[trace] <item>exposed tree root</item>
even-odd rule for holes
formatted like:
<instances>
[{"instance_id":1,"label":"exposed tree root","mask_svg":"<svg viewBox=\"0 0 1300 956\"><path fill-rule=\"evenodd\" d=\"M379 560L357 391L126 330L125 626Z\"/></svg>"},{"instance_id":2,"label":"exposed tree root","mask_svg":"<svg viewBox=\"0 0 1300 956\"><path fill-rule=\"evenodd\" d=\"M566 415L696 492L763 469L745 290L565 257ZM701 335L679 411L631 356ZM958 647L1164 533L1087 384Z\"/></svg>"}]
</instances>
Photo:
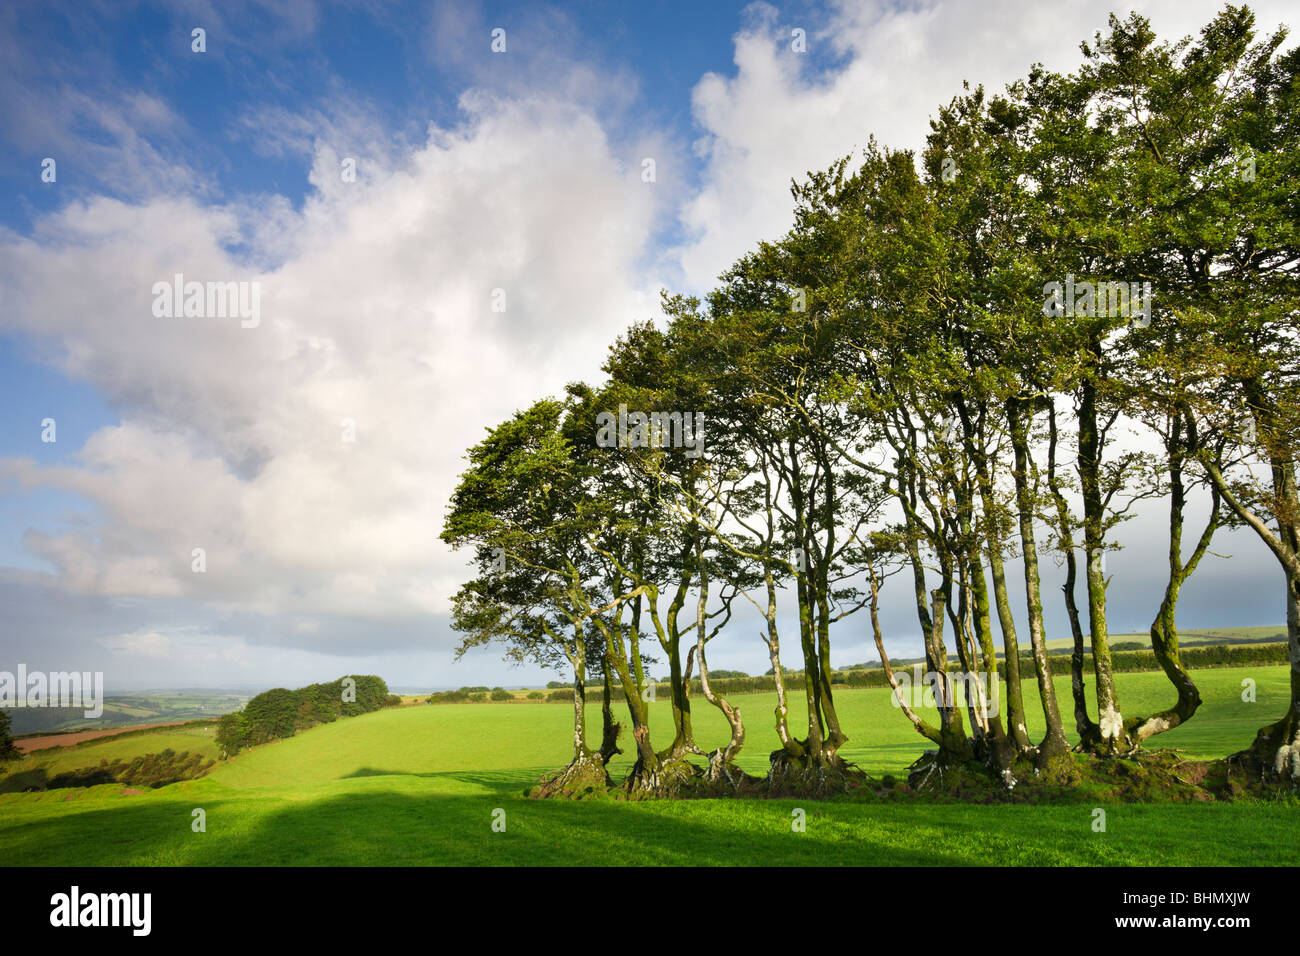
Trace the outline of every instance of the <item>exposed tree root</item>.
<instances>
[{"instance_id":1,"label":"exposed tree root","mask_svg":"<svg viewBox=\"0 0 1300 956\"><path fill-rule=\"evenodd\" d=\"M719 748L708 755L709 763L695 787L695 796L764 796L767 791L767 781L750 775L724 759L725 749Z\"/></svg>"},{"instance_id":2,"label":"exposed tree root","mask_svg":"<svg viewBox=\"0 0 1300 956\"><path fill-rule=\"evenodd\" d=\"M1262 785L1268 786L1300 788L1300 718L1292 711L1281 720L1260 730L1251 748L1228 757L1229 764L1245 773L1258 778Z\"/></svg>"},{"instance_id":3,"label":"exposed tree root","mask_svg":"<svg viewBox=\"0 0 1300 956\"><path fill-rule=\"evenodd\" d=\"M704 772L683 757L670 757L659 761L656 767L647 767L642 761L638 762L624 783L623 789L627 799L650 799L679 796L684 790L690 790Z\"/></svg>"},{"instance_id":4,"label":"exposed tree root","mask_svg":"<svg viewBox=\"0 0 1300 956\"><path fill-rule=\"evenodd\" d=\"M680 757L662 760L652 771L637 767L620 783L612 783L597 753L572 763L528 792L534 798L651 800L709 798L787 798L826 799L857 792L867 799L915 799L980 803L1180 803L1264 799L1294 800L1299 787L1289 773L1281 774L1252 750L1214 761L1186 760L1175 750L1162 749L1109 757L1073 752L1043 760L1035 753L1026 754L1004 772L977 760L961 760L929 750L910 767L905 783L888 776L877 782L835 756L823 762L778 751L772 755L769 776L757 778L724 761L719 750L708 754L705 768Z\"/></svg>"},{"instance_id":5,"label":"exposed tree root","mask_svg":"<svg viewBox=\"0 0 1300 956\"><path fill-rule=\"evenodd\" d=\"M770 754L771 767L767 779L767 795L771 797L809 797L821 799L849 792L867 785L865 773L835 755L819 759L814 755L795 757L783 749Z\"/></svg>"},{"instance_id":6,"label":"exposed tree root","mask_svg":"<svg viewBox=\"0 0 1300 956\"><path fill-rule=\"evenodd\" d=\"M576 759L563 769L552 776L543 779L540 784L529 791L528 796L538 798L558 798L581 799L604 794L608 791L611 782L603 763L598 756L585 756L584 758Z\"/></svg>"},{"instance_id":7,"label":"exposed tree root","mask_svg":"<svg viewBox=\"0 0 1300 956\"><path fill-rule=\"evenodd\" d=\"M1016 783L1008 786L1003 774L978 761L957 762L940 760L936 751L929 751L910 767L906 787L891 794L896 797L912 794L940 799L984 803L1004 802L1043 803L1112 803L1207 802L1240 798L1284 796L1295 789L1263 772L1262 763L1249 752L1221 761L1188 761L1172 750L1134 751L1120 756L1102 757L1084 753L1061 755L1041 764L1025 757L1013 767Z\"/></svg>"}]
</instances>

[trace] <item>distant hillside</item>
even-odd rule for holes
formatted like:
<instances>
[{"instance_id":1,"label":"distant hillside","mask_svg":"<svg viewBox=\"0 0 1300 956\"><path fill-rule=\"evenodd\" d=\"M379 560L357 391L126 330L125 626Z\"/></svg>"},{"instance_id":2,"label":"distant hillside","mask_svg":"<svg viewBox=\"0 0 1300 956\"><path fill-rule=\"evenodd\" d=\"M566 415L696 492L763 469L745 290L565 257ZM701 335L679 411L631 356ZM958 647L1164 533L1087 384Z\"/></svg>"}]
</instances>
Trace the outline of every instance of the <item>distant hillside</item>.
<instances>
[{"instance_id":1,"label":"distant hillside","mask_svg":"<svg viewBox=\"0 0 1300 956\"><path fill-rule=\"evenodd\" d=\"M25 707L8 710L12 717L11 732L17 736L83 729L96 730L217 717L239 709L247 703L249 696L224 691L200 692L165 691L153 694L105 695L103 715L97 719L86 719L83 708L45 708Z\"/></svg>"}]
</instances>

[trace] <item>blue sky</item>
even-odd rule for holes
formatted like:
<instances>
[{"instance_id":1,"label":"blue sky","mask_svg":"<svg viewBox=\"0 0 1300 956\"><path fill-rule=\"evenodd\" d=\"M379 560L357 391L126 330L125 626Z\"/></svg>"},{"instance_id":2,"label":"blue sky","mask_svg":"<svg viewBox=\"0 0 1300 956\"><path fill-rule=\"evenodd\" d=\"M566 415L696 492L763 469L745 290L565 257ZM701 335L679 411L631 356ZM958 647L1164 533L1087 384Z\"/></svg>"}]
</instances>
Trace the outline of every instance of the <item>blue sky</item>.
<instances>
[{"instance_id":1,"label":"blue sky","mask_svg":"<svg viewBox=\"0 0 1300 956\"><path fill-rule=\"evenodd\" d=\"M1038 60L1067 69L1112 4L1072 0L1048 10L1032 2L563 3L187 3L15 3L0 9L0 397L0 667L104 669L110 687L299 684L369 669L402 686L519 683L541 675L510 671L487 652L453 665L446 607L462 565L437 542L440 515L468 443L515 408L596 372L604 346L632 321L656 317L659 288L700 293L737 255L788 226L790 178L829 164L873 136L893 146L920 146L930 114L968 79L997 89ZM1225 536L1214 591L1189 586L1183 616L1189 626L1279 623L1272 568L1248 536ZM151 284L173 276L262 283L262 324L161 325L148 314ZM1118 628L1145 627L1161 544L1157 514L1135 523L1111 597ZM1197 30L1218 5L1167 1L1136 4L1165 36ZM765 671L765 649L743 637L720 639L717 665ZM916 652L905 600L885 609L900 653ZM842 663L874 656L863 633L842 638ZM1260 23L1272 27L1290 16L1284 3L1260 3ZM510 292L510 312L497 316L484 306L494 288ZM192 548L204 547L209 570L191 573ZM358 441L339 442L341 420L356 422ZM43 419L57 421L57 442L41 442ZM496 27L506 30L506 53L489 48ZM40 179L45 157L57 162L55 182ZM806 51L791 49L792 29L806 31ZM656 181L641 180L644 159L656 160ZM204 53L192 51L194 28L206 30ZM356 160L356 182L340 178L346 160Z\"/></svg>"}]
</instances>

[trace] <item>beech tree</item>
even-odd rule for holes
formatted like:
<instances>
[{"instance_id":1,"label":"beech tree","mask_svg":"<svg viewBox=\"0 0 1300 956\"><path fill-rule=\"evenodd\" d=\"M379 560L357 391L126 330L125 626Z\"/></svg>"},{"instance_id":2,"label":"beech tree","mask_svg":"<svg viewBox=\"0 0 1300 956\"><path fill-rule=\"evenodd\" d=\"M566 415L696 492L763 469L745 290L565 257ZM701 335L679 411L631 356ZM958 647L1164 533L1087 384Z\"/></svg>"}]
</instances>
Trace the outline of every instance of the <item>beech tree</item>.
<instances>
[{"instance_id":1,"label":"beech tree","mask_svg":"<svg viewBox=\"0 0 1300 956\"><path fill-rule=\"evenodd\" d=\"M1172 443L1171 528L1180 522L1182 468L1198 464L1235 520L1253 529L1277 560L1284 580L1292 670L1292 691L1288 711L1280 721L1263 729L1249 752L1267 772L1300 774L1300 645L1296 631L1300 530L1296 484L1297 402L1300 243L1297 239L1296 136L1300 126L1300 51L1282 52L1283 30L1255 39L1254 17L1248 8L1228 6L1194 38L1175 43L1159 42L1146 18L1111 19L1110 33L1084 49L1087 60L1080 76L1099 108L1099 122L1117 148L1111 162L1127 184L1134 215L1131 261L1161 288L1168 331L1151 337L1149 364L1163 376L1158 388L1143 388L1145 397L1158 396L1166 408L1165 443ZM1153 643L1167 671L1180 671L1172 615L1162 615L1152 629ZM1187 689L1174 709L1152 719L1173 724L1192 706L1193 689ZM1204 549L1199 544L1188 564L1193 567Z\"/></svg>"},{"instance_id":2,"label":"beech tree","mask_svg":"<svg viewBox=\"0 0 1300 956\"><path fill-rule=\"evenodd\" d=\"M703 300L664 293L664 323L638 322L612 344L598 385L577 384L500 424L472 451L442 537L474 551L477 574L456 596L455 619L466 648L501 641L512 660L568 665L574 674L573 760L547 793L600 784L619 745L612 690L621 689L632 727L633 767L623 784L629 793L835 793L863 780L840 753L850 738L833 690L832 643L846 620L865 608L885 676L912 727L935 746L922 775L963 767L989 773L1010 789L1031 773L1067 780L1076 766L1053 680L1041 557L1063 564L1075 749L1099 761L1126 755L1197 715L1201 694L1178 646L1177 603L1223 526L1249 526L1275 557L1283 576L1292 668L1288 712L1236 758L1272 777L1300 777L1300 502L1295 465L1300 437L1300 351L1296 176L1300 55L1277 33L1256 40L1250 11L1228 6L1194 39L1160 43L1144 17L1113 18L1072 74L1035 68L997 97L969 87L938 110L920 156L875 144L793 184L793 228L742 256ZM1112 668L1105 555L1118 548L1118 531L1144 500L1167 509L1167 567L1150 605L1151 649L1172 690L1172 701L1149 715L1124 712ZM756 611L777 694L767 780L739 771L735 758L756 737L710 673L710 643L740 621L744 603ZM907 587L936 700L934 717L908 701L886 651L878 610L885 584ZM650 648L667 664L671 728L652 727L645 668ZM727 741L697 742L691 697L696 672L700 695L727 720ZM602 683L602 746L586 745L584 679ZM1034 679L1045 726L1041 740L1030 739L1022 681ZM1025 592L1023 635L1007 576L1019 560ZM784 633L780 606L788 604L798 640ZM1004 675L1005 708L986 697Z\"/></svg>"},{"instance_id":3,"label":"beech tree","mask_svg":"<svg viewBox=\"0 0 1300 956\"><path fill-rule=\"evenodd\" d=\"M603 713L605 729L600 750L594 752L586 743L585 692L589 631L597 628L607 641L613 632L603 618L623 605L630 595L611 590L595 569L586 542L596 520L586 502L589 478L563 435L565 408L558 400L543 400L496 427L468 456L472 467L464 474L454 494L442 536L454 548L473 546L479 575L462 587L453 602L453 626L466 635L457 650L458 658L470 648L496 641L505 642L509 659L551 666L561 657L569 663L573 676L573 757L570 765L547 786L559 790L609 783L604 767L616 738L606 685Z\"/></svg>"}]
</instances>

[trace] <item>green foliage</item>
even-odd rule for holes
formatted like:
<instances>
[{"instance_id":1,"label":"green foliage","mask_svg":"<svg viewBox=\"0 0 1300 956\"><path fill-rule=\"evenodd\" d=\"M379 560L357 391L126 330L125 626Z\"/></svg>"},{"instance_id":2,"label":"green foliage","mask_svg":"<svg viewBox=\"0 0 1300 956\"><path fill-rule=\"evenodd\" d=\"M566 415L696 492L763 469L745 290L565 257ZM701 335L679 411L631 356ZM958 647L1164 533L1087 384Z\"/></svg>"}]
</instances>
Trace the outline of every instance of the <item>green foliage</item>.
<instances>
[{"instance_id":1,"label":"green foliage","mask_svg":"<svg viewBox=\"0 0 1300 956\"><path fill-rule=\"evenodd\" d=\"M216 741L224 755L233 756L245 748L292 736L302 729L400 704L400 697L390 695L385 681L374 675L352 675L329 683L309 685L295 690L276 688L252 697L242 710L224 715L218 721Z\"/></svg>"},{"instance_id":2,"label":"green foliage","mask_svg":"<svg viewBox=\"0 0 1300 956\"><path fill-rule=\"evenodd\" d=\"M22 753L16 746L10 733L11 718L9 712L5 710L0 710L0 764L21 758Z\"/></svg>"},{"instance_id":3,"label":"green foliage","mask_svg":"<svg viewBox=\"0 0 1300 956\"><path fill-rule=\"evenodd\" d=\"M194 779L203 775L214 766L215 761L203 758L201 754L186 752L178 753L169 748L157 754L151 753L135 757L130 760L100 761L98 766L81 768L58 774L48 780L47 789L54 789L93 786L108 783L116 783L136 787L159 788L175 782Z\"/></svg>"},{"instance_id":4,"label":"green foliage","mask_svg":"<svg viewBox=\"0 0 1300 956\"><path fill-rule=\"evenodd\" d=\"M1294 187L1300 167L1300 52L1284 50L1285 32L1258 36L1248 8L1228 6L1186 41L1161 42L1144 16L1112 17L1071 74L1035 67L1000 95L967 86L936 112L921 155L874 142L793 184L793 227L742 256L704 299L664 293L664 322L637 321L610 346L600 385L574 384L517 412L471 449L441 537L455 548L473 548L476 572L453 601L459 650L500 642L511 661L570 665L579 677L599 663L630 711L644 769L656 761L638 690L643 681L642 632L654 635L668 660L655 695L676 701L673 730L686 740L687 653L706 668L705 644L729 622L735 596L783 593L798 608L799 638L768 625L767 647L803 656L787 686L811 708L806 732L778 714L776 730L792 755L816 747L831 757L852 738L835 709L833 686L879 686L881 669L832 670L833 639L845 618L870 605L879 653L878 589L894 576L910 587L929 668L994 669L994 605L1013 670L1026 644L1044 650L1040 551L1065 561L1071 625L1090 634L1091 691L1106 722L1081 731L1086 749L1115 754L1136 744L1110 716L1121 711L1113 674L1160 665L1178 697L1174 710L1145 727L1175 729L1202 705L1187 670L1212 659L1176 642L1177 600L1222 523L1250 524L1289 571L1292 621L1300 601L1300 505L1294 473L1300 445L1300 239ZM1142 499L1167 502L1170 540L1167 587L1152 587L1152 647L1109 647L1103 559ZM696 457L636 434L658 409L708 409L709 453ZM1005 714L988 729L989 753L1030 752L1019 682ZM960 760L977 750L947 707L939 724L916 729ZM1023 559L1029 639L1018 643L1004 562ZM1187 557L1187 492L1209 486L1211 514ZM717 671L717 694L768 692L773 680ZM1063 707L1050 694L1043 756L1064 752ZM1044 688L1069 659L1025 658ZM678 622L688 597L700 596L699 637ZM1130 419L1144 431L1139 444L1116 440ZM1070 691L1075 715L1085 713L1081 673ZM620 440L611 442L613 409L619 409ZM1269 659L1232 653L1222 663Z\"/></svg>"},{"instance_id":5,"label":"green foliage","mask_svg":"<svg viewBox=\"0 0 1300 956\"><path fill-rule=\"evenodd\" d=\"M457 703L466 701L469 697L469 692L462 690L453 690L455 691L436 692L432 693L427 699L428 703Z\"/></svg>"}]
</instances>

